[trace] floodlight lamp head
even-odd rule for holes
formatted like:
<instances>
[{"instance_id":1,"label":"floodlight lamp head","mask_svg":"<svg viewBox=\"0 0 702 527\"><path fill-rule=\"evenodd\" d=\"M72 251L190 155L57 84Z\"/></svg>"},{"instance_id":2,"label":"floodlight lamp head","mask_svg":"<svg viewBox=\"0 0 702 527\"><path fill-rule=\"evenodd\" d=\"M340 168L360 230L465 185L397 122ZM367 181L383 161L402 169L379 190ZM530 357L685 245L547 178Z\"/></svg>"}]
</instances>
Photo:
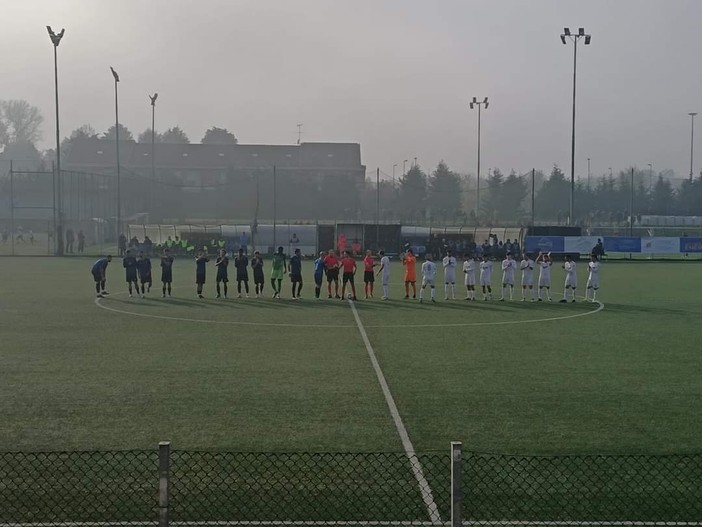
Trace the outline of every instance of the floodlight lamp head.
<instances>
[{"instance_id":1,"label":"floodlight lamp head","mask_svg":"<svg viewBox=\"0 0 702 527\"><path fill-rule=\"evenodd\" d=\"M110 69L116 83L120 81L119 76L115 70L110 65Z\"/></svg>"},{"instance_id":2,"label":"floodlight lamp head","mask_svg":"<svg viewBox=\"0 0 702 527\"><path fill-rule=\"evenodd\" d=\"M585 35L585 31L583 27L580 27L578 31L579 36L583 36Z\"/></svg>"},{"instance_id":3,"label":"floodlight lamp head","mask_svg":"<svg viewBox=\"0 0 702 527\"><path fill-rule=\"evenodd\" d=\"M158 97L158 93L155 93L153 96L149 95L149 96L151 103L152 106L155 106L155 103Z\"/></svg>"},{"instance_id":4,"label":"floodlight lamp head","mask_svg":"<svg viewBox=\"0 0 702 527\"><path fill-rule=\"evenodd\" d=\"M564 45L566 44L566 42L565 35L561 34L560 37L561 40Z\"/></svg>"},{"instance_id":5,"label":"floodlight lamp head","mask_svg":"<svg viewBox=\"0 0 702 527\"><path fill-rule=\"evenodd\" d=\"M469 104L470 109L474 109L474 104L475 103L471 102Z\"/></svg>"},{"instance_id":6,"label":"floodlight lamp head","mask_svg":"<svg viewBox=\"0 0 702 527\"><path fill-rule=\"evenodd\" d=\"M51 27L47 25L46 27L52 42L55 47L59 47L58 46L65 32L65 28L61 28L63 29L57 34L53 31Z\"/></svg>"},{"instance_id":7,"label":"floodlight lamp head","mask_svg":"<svg viewBox=\"0 0 702 527\"><path fill-rule=\"evenodd\" d=\"M485 97L483 102L487 107L488 101L488 97Z\"/></svg>"},{"instance_id":8,"label":"floodlight lamp head","mask_svg":"<svg viewBox=\"0 0 702 527\"><path fill-rule=\"evenodd\" d=\"M585 45L589 45L591 41L591 35L587 34L589 35L585 35L585 39L584 41Z\"/></svg>"},{"instance_id":9,"label":"floodlight lamp head","mask_svg":"<svg viewBox=\"0 0 702 527\"><path fill-rule=\"evenodd\" d=\"M474 104L477 103L477 98L475 97L474 96L472 101Z\"/></svg>"},{"instance_id":10,"label":"floodlight lamp head","mask_svg":"<svg viewBox=\"0 0 702 527\"><path fill-rule=\"evenodd\" d=\"M571 34L571 32L569 28L567 27L564 28L564 33L566 36L570 36Z\"/></svg>"}]
</instances>

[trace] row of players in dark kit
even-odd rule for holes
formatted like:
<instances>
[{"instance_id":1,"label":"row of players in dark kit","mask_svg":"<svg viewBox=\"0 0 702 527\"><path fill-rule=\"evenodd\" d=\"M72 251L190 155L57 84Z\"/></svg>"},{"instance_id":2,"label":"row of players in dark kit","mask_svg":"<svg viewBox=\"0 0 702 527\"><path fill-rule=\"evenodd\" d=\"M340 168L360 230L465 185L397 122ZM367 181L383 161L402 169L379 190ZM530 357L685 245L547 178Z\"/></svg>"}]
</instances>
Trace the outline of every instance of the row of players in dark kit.
<instances>
[{"instance_id":1,"label":"row of players in dark kit","mask_svg":"<svg viewBox=\"0 0 702 527\"><path fill-rule=\"evenodd\" d=\"M151 259L141 251L135 254L133 250L127 249L122 260L128 286L129 296L140 295L143 299L150 290L153 284ZM263 295L265 280L263 269L264 262L258 250L254 253L250 261L241 248L233 259L236 275L238 297L241 298L242 293L249 297L249 279L248 268L251 264L256 298ZM280 297L283 275L289 268L291 277L295 278L299 276L300 280L293 280L293 296L297 297L302 287L300 250L296 249L288 263L281 246L277 253L273 256L271 282L274 292L274 297ZM221 249L215 261L217 298L228 297L228 268L230 260L227 256L225 250ZM96 261L90 269L94 279L97 297L101 298L109 294L106 290L106 270L113 257L108 255ZM162 291L162 297L171 296L173 277L172 269L174 258L169 249L165 249L160 259ZM203 298L203 287L206 282L206 265L210 260L205 252L200 250L195 258L196 268L196 288L198 297Z\"/></svg>"},{"instance_id":2,"label":"row of players in dark kit","mask_svg":"<svg viewBox=\"0 0 702 527\"><path fill-rule=\"evenodd\" d=\"M356 300L354 277L356 270L356 263L349 250L341 258L337 258L333 250L328 253L322 252L315 262L315 297L320 298L323 276L327 275L329 299L333 297L331 287L334 282L336 299L343 298L348 283L351 297ZM295 249L294 254L288 259L283 251L283 247L279 247L272 258L270 278L273 291L273 298L280 298L283 278L287 272L292 284L292 298L298 301L303 286L302 271L302 260L300 249ZM135 257L132 250L127 250L121 262L125 270L129 296L140 295L143 299L150 290L153 284L151 259L141 251ZM238 299L244 294L249 298L249 263L252 269L256 298L263 295L265 280L263 268L264 262L259 252L255 252L250 261L241 248L233 259L236 275ZM230 260L223 248L215 260L217 298L228 297L228 268ZM106 288L106 268L113 258L109 255L96 261L91 268L98 299L108 295ZM169 249L165 249L160 259L162 290L162 297L170 297L173 278L172 270L174 259ZM203 288L206 281L207 264L210 260L205 252L200 250L195 258L196 268L196 289L198 298L203 298ZM373 259L369 250L364 262L366 289L366 297L372 296L373 290ZM381 271L386 275L389 271L389 262L384 259L381 263ZM343 280L342 295L339 296L339 270L343 270ZM385 256L381 250L380 257Z\"/></svg>"}]
</instances>

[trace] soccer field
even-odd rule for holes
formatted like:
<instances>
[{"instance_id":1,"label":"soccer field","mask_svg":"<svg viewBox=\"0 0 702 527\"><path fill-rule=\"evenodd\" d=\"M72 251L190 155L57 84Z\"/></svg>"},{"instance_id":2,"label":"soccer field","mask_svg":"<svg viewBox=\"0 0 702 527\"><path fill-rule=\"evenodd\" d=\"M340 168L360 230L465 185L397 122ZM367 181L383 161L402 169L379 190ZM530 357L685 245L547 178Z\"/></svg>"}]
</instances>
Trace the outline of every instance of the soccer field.
<instances>
[{"instance_id":1,"label":"soccer field","mask_svg":"<svg viewBox=\"0 0 702 527\"><path fill-rule=\"evenodd\" d=\"M5 281L0 302L0 401L0 450L152 449L159 440L170 439L175 448L256 451L402 451L402 444L362 336L364 330L416 451L445 450L454 439L470 450L528 454L595 453L676 453L700 451L702 425L693 410L702 404L699 382L702 304L696 287L701 266L695 263L603 263L600 304L443 301L443 286L436 305L402 300L401 266L393 266L391 301L356 301L357 321L349 300L313 300L312 262L302 264L306 282L301 302L290 301L289 284L284 284L282 300L270 299L270 284L263 299L232 299L215 300L212 266L204 300L195 299L193 261L178 259L174 271L174 298L162 299L157 285L147 299L127 298L122 265L116 258L108 269L109 298L95 302L89 258L0 258ZM554 266L555 301L559 298L562 269Z\"/></svg>"}]
</instances>

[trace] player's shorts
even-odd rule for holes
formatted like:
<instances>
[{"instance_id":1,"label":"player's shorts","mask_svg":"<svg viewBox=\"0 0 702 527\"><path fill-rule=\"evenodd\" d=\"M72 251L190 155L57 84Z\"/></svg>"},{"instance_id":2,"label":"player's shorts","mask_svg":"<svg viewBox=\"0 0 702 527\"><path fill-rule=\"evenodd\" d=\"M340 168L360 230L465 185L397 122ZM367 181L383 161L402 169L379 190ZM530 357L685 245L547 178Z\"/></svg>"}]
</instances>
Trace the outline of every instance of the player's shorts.
<instances>
[{"instance_id":1,"label":"player's shorts","mask_svg":"<svg viewBox=\"0 0 702 527\"><path fill-rule=\"evenodd\" d=\"M587 284L587 288L590 289L599 289L599 278L588 278Z\"/></svg>"},{"instance_id":2,"label":"player's shorts","mask_svg":"<svg viewBox=\"0 0 702 527\"><path fill-rule=\"evenodd\" d=\"M364 271L364 282L367 283L374 283L374 272L372 271Z\"/></svg>"},{"instance_id":3,"label":"player's shorts","mask_svg":"<svg viewBox=\"0 0 702 527\"><path fill-rule=\"evenodd\" d=\"M95 282L100 282L102 281L102 277L101 273L97 272L98 273L92 272L94 273L91 273L93 277Z\"/></svg>"},{"instance_id":4,"label":"player's shorts","mask_svg":"<svg viewBox=\"0 0 702 527\"><path fill-rule=\"evenodd\" d=\"M138 280L138 278L136 272L132 273L127 273L126 276L126 282L128 283L133 282L137 282Z\"/></svg>"},{"instance_id":5,"label":"player's shorts","mask_svg":"<svg viewBox=\"0 0 702 527\"><path fill-rule=\"evenodd\" d=\"M435 279L431 278L432 279L424 278L423 277L422 283L422 287L430 286L431 288L435 288Z\"/></svg>"},{"instance_id":6,"label":"player's shorts","mask_svg":"<svg viewBox=\"0 0 702 527\"><path fill-rule=\"evenodd\" d=\"M314 281L316 286L321 287L323 280L324 275L322 274L314 274Z\"/></svg>"},{"instance_id":7,"label":"player's shorts","mask_svg":"<svg viewBox=\"0 0 702 527\"><path fill-rule=\"evenodd\" d=\"M481 276L480 279L480 285L483 286L491 286L491 277L487 277Z\"/></svg>"},{"instance_id":8,"label":"player's shorts","mask_svg":"<svg viewBox=\"0 0 702 527\"><path fill-rule=\"evenodd\" d=\"M342 277L343 281L344 284L349 283L354 284L354 273L352 272L344 272Z\"/></svg>"},{"instance_id":9,"label":"player's shorts","mask_svg":"<svg viewBox=\"0 0 702 527\"><path fill-rule=\"evenodd\" d=\"M416 281L416 275L412 274L408 274L406 273L404 277L404 282L409 283L415 283Z\"/></svg>"},{"instance_id":10,"label":"player's shorts","mask_svg":"<svg viewBox=\"0 0 702 527\"><path fill-rule=\"evenodd\" d=\"M204 274L196 274L196 284L205 284L206 282L206 275Z\"/></svg>"},{"instance_id":11,"label":"player's shorts","mask_svg":"<svg viewBox=\"0 0 702 527\"><path fill-rule=\"evenodd\" d=\"M445 283L455 284L456 280L455 273L455 271L451 270L453 271L447 271L445 274Z\"/></svg>"},{"instance_id":12,"label":"player's shorts","mask_svg":"<svg viewBox=\"0 0 702 527\"><path fill-rule=\"evenodd\" d=\"M292 283L302 282L302 274L300 273L290 273L290 278Z\"/></svg>"},{"instance_id":13,"label":"player's shorts","mask_svg":"<svg viewBox=\"0 0 702 527\"><path fill-rule=\"evenodd\" d=\"M334 281L338 281L339 276L339 272L338 268L333 268L335 269L328 269L327 272L327 281L330 282Z\"/></svg>"},{"instance_id":14,"label":"player's shorts","mask_svg":"<svg viewBox=\"0 0 702 527\"><path fill-rule=\"evenodd\" d=\"M475 275L472 273L466 273L465 278L465 285L468 286L474 286L475 284Z\"/></svg>"},{"instance_id":15,"label":"player's shorts","mask_svg":"<svg viewBox=\"0 0 702 527\"><path fill-rule=\"evenodd\" d=\"M538 286L541 287L551 287L551 278L549 277L541 277L540 275L538 282Z\"/></svg>"},{"instance_id":16,"label":"player's shorts","mask_svg":"<svg viewBox=\"0 0 702 527\"><path fill-rule=\"evenodd\" d=\"M514 286L514 281L515 283L514 276L515 275L507 275L503 274L502 281L503 284Z\"/></svg>"},{"instance_id":17,"label":"player's shorts","mask_svg":"<svg viewBox=\"0 0 702 527\"><path fill-rule=\"evenodd\" d=\"M533 287L533 275L528 275L522 274L521 285L524 286L528 286Z\"/></svg>"},{"instance_id":18,"label":"player's shorts","mask_svg":"<svg viewBox=\"0 0 702 527\"><path fill-rule=\"evenodd\" d=\"M248 282L249 280L248 274L246 273L238 273L237 272L236 277L237 282Z\"/></svg>"},{"instance_id":19,"label":"player's shorts","mask_svg":"<svg viewBox=\"0 0 702 527\"><path fill-rule=\"evenodd\" d=\"M271 272L271 279L277 280L281 280L283 279L284 271L283 269L273 269Z\"/></svg>"},{"instance_id":20,"label":"player's shorts","mask_svg":"<svg viewBox=\"0 0 702 527\"><path fill-rule=\"evenodd\" d=\"M382 276L382 285L384 286L388 286L389 284L390 278L390 274L388 273L383 273Z\"/></svg>"},{"instance_id":21,"label":"player's shorts","mask_svg":"<svg viewBox=\"0 0 702 527\"><path fill-rule=\"evenodd\" d=\"M222 282L227 283L228 281L228 274L218 272L216 276L216 282Z\"/></svg>"},{"instance_id":22,"label":"player's shorts","mask_svg":"<svg viewBox=\"0 0 702 527\"><path fill-rule=\"evenodd\" d=\"M166 271L162 271L161 278L161 282L164 283L171 283L172 281L172 272L173 271L170 270Z\"/></svg>"},{"instance_id":23,"label":"player's shorts","mask_svg":"<svg viewBox=\"0 0 702 527\"><path fill-rule=\"evenodd\" d=\"M253 276L254 278L254 283L257 284L264 284L265 282L265 278L264 274L261 270L260 272L254 272Z\"/></svg>"},{"instance_id":24,"label":"player's shorts","mask_svg":"<svg viewBox=\"0 0 702 527\"><path fill-rule=\"evenodd\" d=\"M140 276L140 280L141 284L147 284L151 285L153 283L152 280L152 276L150 273L147 275L142 275Z\"/></svg>"},{"instance_id":25,"label":"player's shorts","mask_svg":"<svg viewBox=\"0 0 702 527\"><path fill-rule=\"evenodd\" d=\"M575 277L567 277L565 280L564 285L565 287L569 287L574 289L577 288L577 278Z\"/></svg>"}]
</instances>

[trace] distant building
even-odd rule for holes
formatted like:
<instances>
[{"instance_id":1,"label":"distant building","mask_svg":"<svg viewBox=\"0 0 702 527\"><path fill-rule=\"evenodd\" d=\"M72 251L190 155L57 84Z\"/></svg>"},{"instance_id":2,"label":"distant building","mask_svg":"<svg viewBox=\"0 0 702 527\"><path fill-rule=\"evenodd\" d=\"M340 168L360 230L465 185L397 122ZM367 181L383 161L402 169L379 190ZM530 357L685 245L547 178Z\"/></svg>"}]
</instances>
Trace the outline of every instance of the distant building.
<instances>
[{"instance_id":1,"label":"distant building","mask_svg":"<svg viewBox=\"0 0 702 527\"><path fill-rule=\"evenodd\" d=\"M276 167L277 213L279 218L306 219L348 217L356 213L358 194L364 183L366 168L361 161L360 145L356 143L303 143L299 145L261 145L155 144L155 181L151 178L152 163L150 143L120 142L120 161L123 191L133 197L126 201L126 214L148 210L154 218L250 218L255 214L264 218L272 216L273 167ZM116 172L115 142L98 139L86 139L73 144L62 166L63 170L113 176ZM149 192L157 197L169 195L162 200L139 200L139 186L148 186ZM126 184L131 190L123 190Z\"/></svg>"}]
</instances>

